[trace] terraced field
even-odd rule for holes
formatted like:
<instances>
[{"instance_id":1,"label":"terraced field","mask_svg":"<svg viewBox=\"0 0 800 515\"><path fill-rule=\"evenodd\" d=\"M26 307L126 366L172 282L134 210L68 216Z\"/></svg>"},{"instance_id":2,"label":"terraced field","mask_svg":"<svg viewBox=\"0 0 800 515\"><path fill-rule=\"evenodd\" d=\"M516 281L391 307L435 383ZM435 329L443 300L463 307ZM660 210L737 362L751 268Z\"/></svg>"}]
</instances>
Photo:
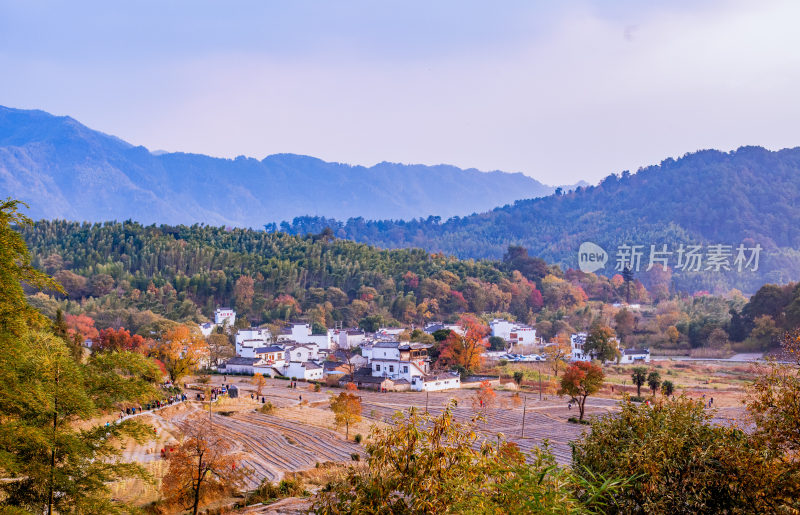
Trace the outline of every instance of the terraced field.
<instances>
[{"instance_id":1,"label":"terraced field","mask_svg":"<svg viewBox=\"0 0 800 515\"><path fill-rule=\"evenodd\" d=\"M329 461L350 461L353 453L363 454L362 446L345 440L339 435L329 430L282 419L276 416L264 414L251 410L234 413L229 416L214 414L209 416L215 430L227 435L244 457L242 465L254 471L251 481L252 487L257 486L264 478L274 481L281 479L284 473L314 468L316 464ZM208 419L209 414L195 407L189 414L174 422L181 427L197 422L201 418Z\"/></svg>"}]
</instances>

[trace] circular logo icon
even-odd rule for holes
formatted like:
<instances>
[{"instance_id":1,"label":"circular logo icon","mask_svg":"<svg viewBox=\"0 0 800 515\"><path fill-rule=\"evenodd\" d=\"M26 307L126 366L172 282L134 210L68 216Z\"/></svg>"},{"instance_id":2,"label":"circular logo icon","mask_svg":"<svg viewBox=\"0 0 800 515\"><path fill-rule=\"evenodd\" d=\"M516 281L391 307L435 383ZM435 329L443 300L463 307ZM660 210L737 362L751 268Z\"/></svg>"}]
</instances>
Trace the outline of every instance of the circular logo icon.
<instances>
[{"instance_id":1,"label":"circular logo icon","mask_svg":"<svg viewBox=\"0 0 800 515\"><path fill-rule=\"evenodd\" d=\"M608 260L608 255L603 248L596 244L591 242L585 242L580 245L578 253L578 264L580 270L587 273L591 273L601 269L604 267Z\"/></svg>"}]
</instances>

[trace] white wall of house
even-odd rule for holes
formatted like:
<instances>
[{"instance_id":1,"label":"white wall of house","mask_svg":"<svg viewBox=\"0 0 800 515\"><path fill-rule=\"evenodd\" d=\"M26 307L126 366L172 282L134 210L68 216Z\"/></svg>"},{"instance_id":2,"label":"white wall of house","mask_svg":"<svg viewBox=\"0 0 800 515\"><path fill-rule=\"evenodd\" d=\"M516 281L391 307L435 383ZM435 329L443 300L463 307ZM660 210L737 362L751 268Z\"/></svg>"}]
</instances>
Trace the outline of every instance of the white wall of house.
<instances>
[{"instance_id":1,"label":"white wall of house","mask_svg":"<svg viewBox=\"0 0 800 515\"><path fill-rule=\"evenodd\" d=\"M591 361L591 357L584 352L584 346L588 333L582 332L580 333L572 334L570 338L571 352L571 361Z\"/></svg>"},{"instance_id":2,"label":"white wall of house","mask_svg":"<svg viewBox=\"0 0 800 515\"><path fill-rule=\"evenodd\" d=\"M623 353L620 359L620 364L646 363L650 362L650 353L634 354L627 354Z\"/></svg>"},{"instance_id":3,"label":"white wall of house","mask_svg":"<svg viewBox=\"0 0 800 515\"><path fill-rule=\"evenodd\" d=\"M236 313L233 309L229 308L217 308L215 311L215 324L221 325L227 322L228 326L233 326L235 322Z\"/></svg>"},{"instance_id":4,"label":"white wall of house","mask_svg":"<svg viewBox=\"0 0 800 515\"><path fill-rule=\"evenodd\" d=\"M453 375L455 376L444 378L430 379L426 380L422 377L415 377L411 382L411 390L416 391L438 391L450 389L456 389L461 387L460 377L457 375Z\"/></svg>"},{"instance_id":5,"label":"white wall of house","mask_svg":"<svg viewBox=\"0 0 800 515\"><path fill-rule=\"evenodd\" d=\"M295 377L299 379L303 379L308 381L315 380L322 380L324 369L320 366L306 363L292 361L286 364L283 375L289 377Z\"/></svg>"},{"instance_id":6,"label":"white wall of house","mask_svg":"<svg viewBox=\"0 0 800 515\"><path fill-rule=\"evenodd\" d=\"M504 340L509 341L510 339L510 334L517 324L511 322L504 319L495 319L490 322L491 336L503 338Z\"/></svg>"},{"instance_id":7,"label":"white wall of house","mask_svg":"<svg viewBox=\"0 0 800 515\"><path fill-rule=\"evenodd\" d=\"M509 340L517 344L536 344L536 329L529 327L523 327L517 326L509 333Z\"/></svg>"},{"instance_id":8,"label":"white wall of house","mask_svg":"<svg viewBox=\"0 0 800 515\"><path fill-rule=\"evenodd\" d=\"M319 347L315 344L302 344L304 345L286 346L286 360L291 361L306 362L304 361L317 360L319 357Z\"/></svg>"},{"instance_id":9,"label":"white wall of house","mask_svg":"<svg viewBox=\"0 0 800 515\"><path fill-rule=\"evenodd\" d=\"M404 379L411 382L414 377L420 377L426 374L416 363L409 361L402 361L398 359L373 359L370 364L372 371L372 376L377 377L387 377L394 380L399 379Z\"/></svg>"}]
</instances>

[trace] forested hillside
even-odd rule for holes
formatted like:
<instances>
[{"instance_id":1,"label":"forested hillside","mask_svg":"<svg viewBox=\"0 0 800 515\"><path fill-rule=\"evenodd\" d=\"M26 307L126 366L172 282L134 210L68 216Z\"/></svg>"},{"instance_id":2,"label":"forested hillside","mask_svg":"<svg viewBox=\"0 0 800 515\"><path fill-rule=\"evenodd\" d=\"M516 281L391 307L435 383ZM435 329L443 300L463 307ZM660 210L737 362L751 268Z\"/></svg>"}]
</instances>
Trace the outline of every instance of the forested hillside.
<instances>
[{"instance_id":1,"label":"forested hillside","mask_svg":"<svg viewBox=\"0 0 800 515\"><path fill-rule=\"evenodd\" d=\"M309 214L343 218L354 216L400 219L419 217L446 217L482 211L520 199L549 195L554 189L520 173L484 172L445 165L427 166L383 162L370 167L327 162L306 155L274 154L261 160L250 158L223 159L199 154L153 152L86 127L72 118L54 116L44 112L0 107L0 191L29 204L31 218L64 219L96 222L131 219L145 223L205 223L259 228L265 223Z\"/></svg>"},{"instance_id":2,"label":"forested hillside","mask_svg":"<svg viewBox=\"0 0 800 515\"><path fill-rule=\"evenodd\" d=\"M432 320L455 321L465 312L488 317L499 315L535 324L539 335L548 339L587 329L597 322L612 326L626 344L686 348L742 342L741 349L768 349L775 345L783 331L800 325L800 288L796 284L763 286L750 301L736 291L724 296L683 296L670 288L670 276L657 268L628 283L620 274L611 278L575 270L564 271L528 254L523 247L509 247L501 260L462 260L417 249L385 250L333 237L330 233L297 236L244 229L229 230L206 226L145 226L135 223L82 224L56 221L18 227L31 249L33 265L54 276L66 292L31 295L30 302L48 316L55 317L59 308L69 315L88 315L100 329L122 327L146 336L164 331L173 322L195 323L207 320L217 305L231 305L240 313L239 324L282 324L291 320L306 319L319 331L339 323L373 330L382 325L421 325ZM640 313L610 306L629 298L632 302L652 305Z\"/></svg>"},{"instance_id":3,"label":"forested hillside","mask_svg":"<svg viewBox=\"0 0 800 515\"><path fill-rule=\"evenodd\" d=\"M633 174L610 175L599 184L540 199L525 200L485 213L438 222L434 220L393 221L369 221L364 218L352 218L345 222L312 217L300 218L281 226L284 231L301 234L331 227L337 236L389 248L416 247L466 258L499 258L510 244L524 246L534 255L567 268L577 268L578 247L585 241L597 243L608 252L612 263L599 273L613 274L614 256L619 244L644 245L646 260L650 245L666 245L673 251L682 243L686 245L731 245L734 249L743 242L749 249L757 244L764 248L756 273L682 273L674 269L676 284L687 291L710 290L722 293L733 287L752 293L766 282L784 283L800 277L800 148L772 152L759 147L744 147L730 153L708 150L689 154L678 160L669 159Z\"/></svg>"}]
</instances>

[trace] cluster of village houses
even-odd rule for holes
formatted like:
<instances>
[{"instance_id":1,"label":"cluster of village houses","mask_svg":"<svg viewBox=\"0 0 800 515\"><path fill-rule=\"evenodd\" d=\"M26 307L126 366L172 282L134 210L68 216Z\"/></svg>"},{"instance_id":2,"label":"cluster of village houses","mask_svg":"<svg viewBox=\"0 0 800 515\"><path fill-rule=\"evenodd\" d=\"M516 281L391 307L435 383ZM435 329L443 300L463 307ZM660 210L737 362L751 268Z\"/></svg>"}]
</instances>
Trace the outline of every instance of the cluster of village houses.
<instances>
[{"instance_id":1,"label":"cluster of village houses","mask_svg":"<svg viewBox=\"0 0 800 515\"><path fill-rule=\"evenodd\" d=\"M235 356L223 364L219 371L229 374L260 374L271 377L286 377L298 380L353 383L359 387L385 391L437 391L461 387L461 378L457 372L433 370L428 353L431 344L398 341L405 328L381 328L377 332L368 334L358 329L332 328L324 334L313 334L310 324L302 321L291 324L279 334L274 335L266 328L239 329L235 337ZM537 337L535 328L501 319L495 319L490 323L491 335L501 337L511 348L531 345L548 346ZM220 308L215 313L215 322L201 325L201 331L208 336L218 325L232 326L236 315L230 308ZM567 359L574 361L589 361L593 357L583 351L587 333L578 333L571 336L571 354ZM649 362L649 351L631 349L622 351L621 363ZM431 322L423 329L428 335L445 328L461 334L461 326Z\"/></svg>"}]
</instances>

